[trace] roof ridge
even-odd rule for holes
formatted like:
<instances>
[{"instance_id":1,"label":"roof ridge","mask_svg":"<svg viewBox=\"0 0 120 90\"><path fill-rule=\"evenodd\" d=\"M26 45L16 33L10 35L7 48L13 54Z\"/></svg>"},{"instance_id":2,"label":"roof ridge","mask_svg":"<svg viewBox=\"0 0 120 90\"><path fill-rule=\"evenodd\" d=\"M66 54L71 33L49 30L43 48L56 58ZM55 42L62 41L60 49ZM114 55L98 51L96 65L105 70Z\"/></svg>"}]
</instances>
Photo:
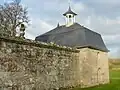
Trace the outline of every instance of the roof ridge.
<instances>
[{"instance_id":1,"label":"roof ridge","mask_svg":"<svg viewBox=\"0 0 120 90\"><path fill-rule=\"evenodd\" d=\"M53 28L55 29L50 30L43 34L41 35L43 35L55 30L56 28L60 28L64 26L65 25L62 25L58 27Z\"/></svg>"},{"instance_id":2,"label":"roof ridge","mask_svg":"<svg viewBox=\"0 0 120 90\"><path fill-rule=\"evenodd\" d=\"M81 26L84 28L86 29L84 30L92 31L92 32L97 34L100 35L101 35L101 34L97 32L87 28L88 27Z\"/></svg>"},{"instance_id":3,"label":"roof ridge","mask_svg":"<svg viewBox=\"0 0 120 90\"><path fill-rule=\"evenodd\" d=\"M69 28L70 28L76 24L78 23L75 23L69 27L65 27L65 25L62 25L51 30L50 30L47 32L41 35L46 35L47 34L51 35L52 34L48 34L53 31L57 31L58 28L64 28L64 27L68 29ZM71 31L70 29L69 31ZM78 29L78 28L77 27L77 29ZM65 32L66 32L66 31L65 30ZM67 32L68 32L68 31L67 30Z\"/></svg>"}]
</instances>

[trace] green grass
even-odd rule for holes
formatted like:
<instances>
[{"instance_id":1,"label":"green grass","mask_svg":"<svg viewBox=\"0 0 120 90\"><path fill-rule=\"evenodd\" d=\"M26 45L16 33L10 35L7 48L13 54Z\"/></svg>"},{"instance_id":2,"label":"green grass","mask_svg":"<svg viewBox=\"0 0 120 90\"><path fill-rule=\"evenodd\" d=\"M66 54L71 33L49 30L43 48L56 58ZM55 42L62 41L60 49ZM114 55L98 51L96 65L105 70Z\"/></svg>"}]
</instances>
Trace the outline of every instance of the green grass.
<instances>
[{"instance_id":1,"label":"green grass","mask_svg":"<svg viewBox=\"0 0 120 90\"><path fill-rule=\"evenodd\" d=\"M120 71L116 71L110 70L110 84L102 85L94 87L82 89L78 88L72 89L75 90L120 90Z\"/></svg>"}]
</instances>

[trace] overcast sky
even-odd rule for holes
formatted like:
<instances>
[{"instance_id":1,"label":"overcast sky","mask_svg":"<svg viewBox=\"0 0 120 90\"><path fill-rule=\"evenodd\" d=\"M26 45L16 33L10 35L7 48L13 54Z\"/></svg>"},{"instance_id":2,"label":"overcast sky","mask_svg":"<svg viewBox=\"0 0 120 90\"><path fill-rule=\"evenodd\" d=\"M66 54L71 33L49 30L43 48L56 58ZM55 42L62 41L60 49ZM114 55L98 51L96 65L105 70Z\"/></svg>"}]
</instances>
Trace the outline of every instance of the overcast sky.
<instances>
[{"instance_id":1,"label":"overcast sky","mask_svg":"<svg viewBox=\"0 0 120 90\"><path fill-rule=\"evenodd\" d=\"M120 57L120 0L71 0L71 9L79 15L76 18L76 22L88 28L101 34L103 38L105 43L110 51L109 55L112 57ZM31 20L30 24L27 29L26 36L26 38L34 39L35 37L48 31L56 27L58 22L62 25L65 24L65 18L61 15L68 10L68 1L70 0L21 0L21 4L23 4L23 6L28 7L29 15L30 20ZM12 0L0 0L0 2L2 5L4 1L9 2Z\"/></svg>"}]
</instances>

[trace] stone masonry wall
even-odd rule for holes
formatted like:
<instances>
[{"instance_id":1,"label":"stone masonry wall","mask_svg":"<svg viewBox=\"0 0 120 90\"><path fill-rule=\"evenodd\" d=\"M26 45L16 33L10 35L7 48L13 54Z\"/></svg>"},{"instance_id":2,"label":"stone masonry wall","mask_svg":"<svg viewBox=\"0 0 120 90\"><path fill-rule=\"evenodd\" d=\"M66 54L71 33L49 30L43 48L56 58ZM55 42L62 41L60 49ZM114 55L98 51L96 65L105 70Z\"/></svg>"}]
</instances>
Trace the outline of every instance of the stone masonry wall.
<instances>
[{"instance_id":1,"label":"stone masonry wall","mask_svg":"<svg viewBox=\"0 0 120 90\"><path fill-rule=\"evenodd\" d=\"M81 74L81 83L82 87L88 87L97 85L102 84L109 83L109 73L108 60L108 56L106 52L103 52L101 51L88 48L85 48L80 50L80 54L79 54L81 58L81 60L80 58L82 64L81 67L82 67Z\"/></svg>"},{"instance_id":2,"label":"stone masonry wall","mask_svg":"<svg viewBox=\"0 0 120 90\"><path fill-rule=\"evenodd\" d=\"M69 47L62 46L56 45L53 43L47 44L42 42L38 42L29 40L24 40L19 38L13 39L0 38L0 90L56 90L64 88L71 87L81 86L82 88L87 87L93 86L101 84L109 83L109 77L108 58L107 54L108 53L97 50L89 48L74 49Z\"/></svg>"},{"instance_id":3,"label":"stone masonry wall","mask_svg":"<svg viewBox=\"0 0 120 90\"><path fill-rule=\"evenodd\" d=\"M48 45L44 43L34 42L36 41L23 40L19 40L0 38L0 89L3 90L52 90L69 87L74 87L80 85L80 66L79 55L78 50L74 50L70 48L62 47L53 45Z\"/></svg>"}]
</instances>

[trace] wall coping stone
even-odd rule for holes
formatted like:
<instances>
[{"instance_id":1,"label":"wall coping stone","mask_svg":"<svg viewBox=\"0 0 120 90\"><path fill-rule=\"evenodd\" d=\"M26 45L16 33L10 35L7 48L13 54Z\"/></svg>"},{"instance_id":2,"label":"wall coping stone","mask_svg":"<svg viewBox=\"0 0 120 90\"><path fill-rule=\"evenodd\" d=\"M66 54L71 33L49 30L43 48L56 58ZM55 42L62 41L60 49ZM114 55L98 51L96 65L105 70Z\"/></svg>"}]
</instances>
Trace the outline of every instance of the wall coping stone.
<instances>
[{"instance_id":1,"label":"wall coping stone","mask_svg":"<svg viewBox=\"0 0 120 90\"><path fill-rule=\"evenodd\" d=\"M19 44L32 46L45 48L52 49L63 50L67 51L74 52L78 53L80 51L75 48L70 47L66 46L61 46L56 44L52 42L50 43L46 43L42 42L29 39L25 39L17 37L12 37L6 38L8 37L1 37L0 35L0 41L3 41L13 43Z\"/></svg>"}]
</instances>

